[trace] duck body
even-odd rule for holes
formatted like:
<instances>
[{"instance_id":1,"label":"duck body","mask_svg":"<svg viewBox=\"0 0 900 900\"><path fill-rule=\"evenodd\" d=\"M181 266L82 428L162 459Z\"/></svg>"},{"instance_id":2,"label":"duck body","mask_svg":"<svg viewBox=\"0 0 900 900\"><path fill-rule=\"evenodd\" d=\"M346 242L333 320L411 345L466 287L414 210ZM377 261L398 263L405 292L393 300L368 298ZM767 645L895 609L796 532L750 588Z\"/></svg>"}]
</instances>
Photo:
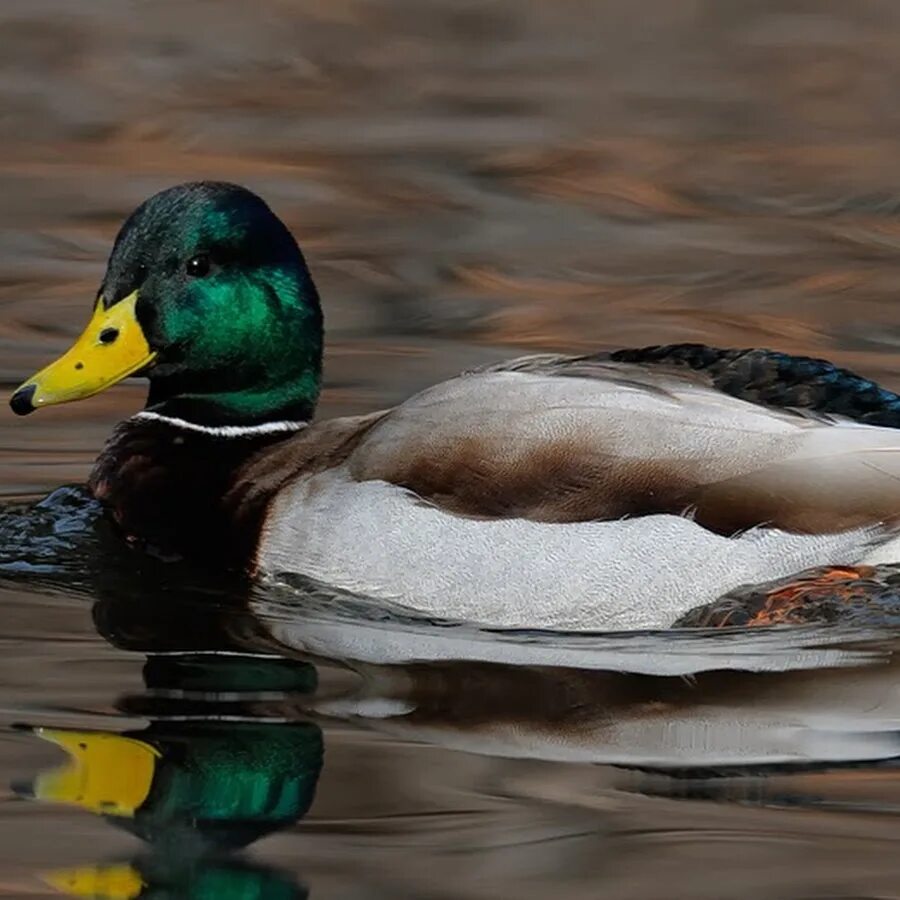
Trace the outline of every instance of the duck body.
<instances>
[{"instance_id":1,"label":"duck body","mask_svg":"<svg viewBox=\"0 0 900 900\"><path fill-rule=\"evenodd\" d=\"M437 615L508 627L574 629L631 629L669 627L687 609L710 602L735 587L793 574L810 566L868 561L893 535L889 522L897 510L900 467L896 434L887 429L829 424L751 405L716 392L689 375L626 364L576 360L525 363L466 376L428 390L364 428L345 458L286 482L267 508L254 566L265 574L298 571L319 581ZM256 476L252 464L243 476L251 483Z\"/></svg>"},{"instance_id":2,"label":"duck body","mask_svg":"<svg viewBox=\"0 0 900 900\"><path fill-rule=\"evenodd\" d=\"M90 486L131 540L277 580L292 574L435 616L450 616L496 626L574 629L666 628L689 609L711 602L739 586L789 576L811 566L870 562L887 552L899 499L900 454L893 429L807 415L734 397L717 389L709 373L667 362L630 362L604 355L592 357L531 357L467 374L424 391L394 409L307 425L289 422L215 428L144 412L120 425L95 467Z\"/></svg>"},{"instance_id":3,"label":"duck body","mask_svg":"<svg viewBox=\"0 0 900 900\"><path fill-rule=\"evenodd\" d=\"M299 576L424 613L496 626L595 630L669 627L683 614L741 586L784 578L811 567L893 560L900 505L900 397L829 363L762 350L729 351L688 344L576 357L532 356L465 374L424 391L392 410L311 424L321 364L321 321L315 289L293 239L260 199L235 186L199 183L159 194L137 212L119 237L91 324L72 352L20 388L11 402L18 412L96 392L97 379L112 365L109 383L137 370L152 380L147 408L119 425L96 463L90 486L129 539L151 549L193 557L262 578ZM99 336L114 329L115 358Z\"/></svg>"}]
</instances>

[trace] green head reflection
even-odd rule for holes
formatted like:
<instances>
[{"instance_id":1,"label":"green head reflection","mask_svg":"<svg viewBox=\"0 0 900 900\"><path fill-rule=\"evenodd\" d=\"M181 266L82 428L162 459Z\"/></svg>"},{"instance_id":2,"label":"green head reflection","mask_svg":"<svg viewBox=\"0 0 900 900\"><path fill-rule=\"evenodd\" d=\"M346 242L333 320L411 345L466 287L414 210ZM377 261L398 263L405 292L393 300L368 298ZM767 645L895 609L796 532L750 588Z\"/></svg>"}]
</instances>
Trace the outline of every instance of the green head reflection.
<instances>
[{"instance_id":1,"label":"green head reflection","mask_svg":"<svg viewBox=\"0 0 900 900\"><path fill-rule=\"evenodd\" d=\"M312 666L272 657L205 654L183 654L149 659L144 673L149 692L143 697L141 714L152 720L146 728L121 733L55 728L31 728L32 733L61 747L69 759L61 766L39 774L29 784L17 786L18 794L40 801L70 804L100 815L178 859L243 847L264 835L290 825L303 817L311 806L323 761L322 732L316 724L290 717L291 697L314 689L316 681Z\"/></svg>"},{"instance_id":2,"label":"green head reflection","mask_svg":"<svg viewBox=\"0 0 900 900\"><path fill-rule=\"evenodd\" d=\"M288 874L228 859L204 859L188 865L178 865L155 857L139 858L127 862L116 862L56 870L42 874L42 880L64 896L96 900L305 900L309 893Z\"/></svg>"}]
</instances>

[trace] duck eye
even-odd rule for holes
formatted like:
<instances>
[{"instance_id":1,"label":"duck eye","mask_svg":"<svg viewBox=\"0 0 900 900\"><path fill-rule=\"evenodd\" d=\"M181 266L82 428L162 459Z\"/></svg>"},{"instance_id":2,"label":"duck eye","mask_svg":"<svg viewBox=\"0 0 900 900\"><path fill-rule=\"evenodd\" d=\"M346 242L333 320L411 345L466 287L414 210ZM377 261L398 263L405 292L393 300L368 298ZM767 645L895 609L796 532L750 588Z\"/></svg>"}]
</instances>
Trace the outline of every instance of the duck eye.
<instances>
[{"instance_id":1,"label":"duck eye","mask_svg":"<svg viewBox=\"0 0 900 900\"><path fill-rule=\"evenodd\" d=\"M186 271L189 276L194 277L201 278L208 274L210 267L210 261L208 255L204 254L198 254L189 259L186 264Z\"/></svg>"}]
</instances>

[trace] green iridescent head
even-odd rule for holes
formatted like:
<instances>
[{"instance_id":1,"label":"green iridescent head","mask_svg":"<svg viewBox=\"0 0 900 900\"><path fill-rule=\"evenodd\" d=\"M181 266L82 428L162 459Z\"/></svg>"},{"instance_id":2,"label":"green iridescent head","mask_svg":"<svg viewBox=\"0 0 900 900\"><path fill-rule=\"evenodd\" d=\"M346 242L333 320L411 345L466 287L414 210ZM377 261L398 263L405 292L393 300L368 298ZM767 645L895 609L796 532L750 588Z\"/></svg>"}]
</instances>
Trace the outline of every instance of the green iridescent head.
<instances>
[{"instance_id":1,"label":"green iridescent head","mask_svg":"<svg viewBox=\"0 0 900 900\"><path fill-rule=\"evenodd\" d=\"M298 245L286 227L259 197L238 185L201 181L170 188L151 197L126 220L115 242L91 322L76 343L65 355L22 385L11 400L14 411L25 414L40 406L88 397L131 374L145 375L151 380L147 409L204 424L252 424L285 419L310 419L319 393L322 349L322 317L317 293Z\"/></svg>"}]
</instances>

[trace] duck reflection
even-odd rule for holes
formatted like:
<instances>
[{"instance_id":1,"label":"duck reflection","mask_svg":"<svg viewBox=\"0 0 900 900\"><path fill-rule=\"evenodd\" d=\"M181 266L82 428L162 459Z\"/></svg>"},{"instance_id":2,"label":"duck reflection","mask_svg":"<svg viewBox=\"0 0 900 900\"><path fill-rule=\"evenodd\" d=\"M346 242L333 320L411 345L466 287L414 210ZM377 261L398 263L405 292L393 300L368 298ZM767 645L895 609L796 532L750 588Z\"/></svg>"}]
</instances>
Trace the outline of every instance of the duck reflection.
<instances>
[{"instance_id":1,"label":"duck reflection","mask_svg":"<svg viewBox=\"0 0 900 900\"><path fill-rule=\"evenodd\" d=\"M51 873L46 880L72 897L303 897L305 890L288 876L225 855L304 818L312 804L323 759L323 726L346 721L390 736L483 755L594 764L722 783L722 776L866 765L891 765L900 755L900 662L894 633L822 628L600 635L486 631L453 623L424 621L313 585L233 593L197 586L106 567L91 578L95 627L114 646L144 655L144 690L123 695L114 704L120 712L148 720L146 727L119 733L36 727L30 731L67 751L69 762L18 787L20 794L42 801L74 804L143 839L152 851L131 860ZM629 776L630 789L659 791L640 785Z\"/></svg>"},{"instance_id":2,"label":"duck reflection","mask_svg":"<svg viewBox=\"0 0 900 900\"><path fill-rule=\"evenodd\" d=\"M66 763L15 787L20 795L40 801L75 805L148 842L153 852L130 860L45 874L48 884L72 896L115 898L298 898L307 892L289 876L222 855L247 846L265 835L296 823L310 810L323 761L322 732L318 725L295 715L295 698L315 690L317 672L311 664L276 657L241 653L223 644L218 651L171 651L167 633L190 639L190 625L183 631L170 619L168 628L156 633L144 669L145 693L119 698L118 708L150 719L147 727L118 733L42 727L28 728L37 737L54 743L67 753ZM108 624L120 628L124 643L152 634L142 616L128 617L137 604L117 604ZM101 616L113 608L101 601Z\"/></svg>"},{"instance_id":3,"label":"duck reflection","mask_svg":"<svg viewBox=\"0 0 900 900\"><path fill-rule=\"evenodd\" d=\"M135 858L127 862L118 862L53 871L42 876L45 882L62 894L94 900L264 900L304 900L309 893L290 876L269 868L254 866L237 859L174 860L166 856L155 854Z\"/></svg>"},{"instance_id":4,"label":"duck reflection","mask_svg":"<svg viewBox=\"0 0 900 900\"><path fill-rule=\"evenodd\" d=\"M604 764L698 777L880 763L900 757L900 658L895 634L827 628L621 635L570 635L546 633L490 633L451 624L421 623L311 589L305 592L259 594L228 608L215 599L171 593L145 603L139 596L110 593L93 609L99 630L116 646L148 654L144 674L147 692L118 699L121 712L151 718L149 729L157 745L171 734L174 747L187 727L199 748L218 740L243 761L254 757L240 746L255 734L268 748L285 747L283 761L268 756L271 765L285 765L284 784L312 769L317 751L310 722L349 721L391 736L483 755ZM174 834L174 824L164 823L157 831ZM305 813L298 799L290 815Z\"/></svg>"},{"instance_id":5,"label":"duck reflection","mask_svg":"<svg viewBox=\"0 0 900 900\"><path fill-rule=\"evenodd\" d=\"M244 847L266 834L293 824L309 811L322 762L322 731L312 723L273 723L246 721L205 721L201 719L179 722L155 721L143 730L122 733L36 728L34 734L61 747L70 757L63 767L41 774L19 792L38 800L72 804L105 817L110 822L163 849L196 854Z\"/></svg>"}]
</instances>

